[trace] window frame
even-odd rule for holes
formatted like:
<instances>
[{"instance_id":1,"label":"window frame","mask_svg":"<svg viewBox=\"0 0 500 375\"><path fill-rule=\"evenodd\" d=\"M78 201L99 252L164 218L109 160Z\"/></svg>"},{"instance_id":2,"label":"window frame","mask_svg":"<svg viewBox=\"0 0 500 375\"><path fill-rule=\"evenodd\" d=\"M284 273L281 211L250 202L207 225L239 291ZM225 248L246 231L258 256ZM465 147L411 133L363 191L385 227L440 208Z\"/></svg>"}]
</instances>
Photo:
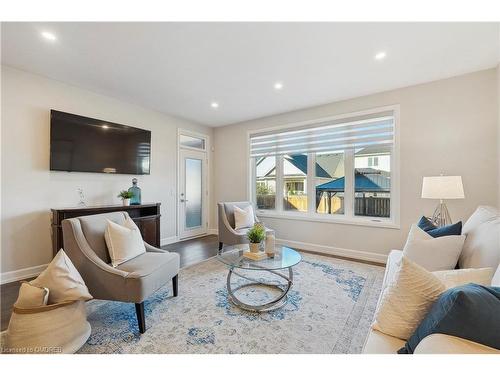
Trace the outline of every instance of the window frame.
<instances>
[{"instance_id":1,"label":"window frame","mask_svg":"<svg viewBox=\"0 0 500 375\"><path fill-rule=\"evenodd\" d=\"M400 144L399 139L400 105L396 104L359 111L288 124L248 131L247 136L247 199L253 203L257 217L278 218L282 219L345 224L387 228L400 229ZM344 150L345 189L344 194L344 214L323 214L315 212L314 201L311 197L315 191L315 153L308 153L308 173L307 177L308 207L308 212L286 211L283 207L283 155L276 155L276 201L274 210L264 209L258 209L256 205L256 175L254 159L250 157L250 144L251 136L259 133L276 131L309 125L313 126L318 123L335 120L347 119L358 116L374 115L387 111L392 111L394 119L394 143L392 147L390 164L391 168L391 180L390 217L386 218L362 216L354 216L354 178L355 168L354 163L355 159L354 150Z\"/></svg>"}]
</instances>

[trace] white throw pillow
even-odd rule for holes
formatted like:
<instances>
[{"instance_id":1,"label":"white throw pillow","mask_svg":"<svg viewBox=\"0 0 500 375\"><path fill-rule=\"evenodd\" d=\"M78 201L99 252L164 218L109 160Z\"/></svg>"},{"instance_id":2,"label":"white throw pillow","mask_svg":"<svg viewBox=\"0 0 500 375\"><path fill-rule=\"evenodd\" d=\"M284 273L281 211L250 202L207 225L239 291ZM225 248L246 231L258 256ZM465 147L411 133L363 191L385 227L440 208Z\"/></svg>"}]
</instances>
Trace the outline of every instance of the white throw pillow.
<instances>
[{"instance_id":1,"label":"white throw pillow","mask_svg":"<svg viewBox=\"0 0 500 375\"><path fill-rule=\"evenodd\" d=\"M392 279L384 290L381 297L380 305L375 315L375 320L372 326L373 328L391 336L406 340L411 336L428 311L431 306L445 289L444 284L434 275L410 260L403 256L396 264L398 268Z\"/></svg>"},{"instance_id":2,"label":"white throw pillow","mask_svg":"<svg viewBox=\"0 0 500 375\"><path fill-rule=\"evenodd\" d=\"M65 253L63 249L61 249L44 271L35 279L29 283L34 286L49 289L48 303L51 304L67 301L82 300L88 300L93 298L90 294L81 276L69 258Z\"/></svg>"},{"instance_id":3,"label":"white throw pillow","mask_svg":"<svg viewBox=\"0 0 500 375\"><path fill-rule=\"evenodd\" d=\"M234 205L235 230L247 228L253 227L255 223L253 207L250 205L242 209Z\"/></svg>"},{"instance_id":4,"label":"white throw pillow","mask_svg":"<svg viewBox=\"0 0 500 375\"><path fill-rule=\"evenodd\" d=\"M439 237L435 238L424 231L414 224L411 228L407 241L403 250L403 255L415 262L429 271L450 270L456 267L463 245L465 238L463 235L458 236L456 235Z\"/></svg>"},{"instance_id":5,"label":"white throw pillow","mask_svg":"<svg viewBox=\"0 0 500 375\"><path fill-rule=\"evenodd\" d=\"M20 287L18 297L14 305L16 307L25 309L38 307L47 305L48 301L49 293L49 288L34 286L27 282L23 282Z\"/></svg>"},{"instance_id":6,"label":"white throw pillow","mask_svg":"<svg viewBox=\"0 0 500 375\"><path fill-rule=\"evenodd\" d=\"M494 270L491 268L481 268L477 269L462 269L438 271L432 273L445 285L446 289L449 289L457 286L464 285L469 283L473 283L485 286L491 286L492 279Z\"/></svg>"},{"instance_id":7,"label":"white throw pillow","mask_svg":"<svg viewBox=\"0 0 500 375\"><path fill-rule=\"evenodd\" d=\"M500 261L500 218L488 220L479 225L468 232L459 261L460 268L470 268L493 267L497 267Z\"/></svg>"},{"instance_id":8,"label":"white throw pillow","mask_svg":"<svg viewBox=\"0 0 500 375\"><path fill-rule=\"evenodd\" d=\"M479 206L475 211L464 224L462 230L462 234L467 235L471 231L478 227L480 225L490 220L498 218L500 214L496 208L491 206Z\"/></svg>"},{"instance_id":9,"label":"white throw pillow","mask_svg":"<svg viewBox=\"0 0 500 375\"><path fill-rule=\"evenodd\" d=\"M139 229L133 221L128 216L123 226L108 220L108 224L105 230L105 239L111 260L112 267L115 267L146 252L145 246Z\"/></svg>"}]
</instances>

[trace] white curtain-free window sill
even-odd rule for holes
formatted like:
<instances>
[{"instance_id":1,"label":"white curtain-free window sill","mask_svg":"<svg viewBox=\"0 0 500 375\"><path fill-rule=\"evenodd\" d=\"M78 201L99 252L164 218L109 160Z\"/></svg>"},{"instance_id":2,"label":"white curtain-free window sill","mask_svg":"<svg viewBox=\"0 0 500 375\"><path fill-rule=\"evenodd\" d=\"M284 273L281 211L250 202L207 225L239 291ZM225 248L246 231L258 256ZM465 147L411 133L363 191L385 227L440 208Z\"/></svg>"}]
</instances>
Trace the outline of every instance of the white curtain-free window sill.
<instances>
[{"instance_id":1,"label":"white curtain-free window sill","mask_svg":"<svg viewBox=\"0 0 500 375\"><path fill-rule=\"evenodd\" d=\"M272 218L290 220L308 221L312 222L335 223L339 224L352 225L376 227L394 229L400 229L400 225L391 219L371 217L346 217L343 215L319 214L313 214L302 212L279 212L271 210L257 210L256 215L260 218Z\"/></svg>"}]
</instances>

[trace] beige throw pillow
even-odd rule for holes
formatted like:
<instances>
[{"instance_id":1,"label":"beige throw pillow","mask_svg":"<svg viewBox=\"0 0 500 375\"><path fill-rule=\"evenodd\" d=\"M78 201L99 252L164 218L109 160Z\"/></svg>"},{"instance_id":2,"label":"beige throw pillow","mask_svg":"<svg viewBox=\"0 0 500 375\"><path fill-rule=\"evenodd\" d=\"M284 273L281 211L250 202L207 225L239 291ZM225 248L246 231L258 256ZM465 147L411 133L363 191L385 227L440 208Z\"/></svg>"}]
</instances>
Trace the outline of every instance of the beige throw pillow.
<instances>
[{"instance_id":1,"label":"beige throw pillow","mask_svg":"<svg viewBox=\"0 0 500 375\"><path fill-rule=\"evenodd\" d=\"M459 257L461 253L465 238L463 235L454 235L435 238L424 231L414 224L411 228L408 238L403 250L403 255L419 265L429 271L449 270L454 269L458 262Z\"/></svg>"},{"instance_id":2,"label":"beige throw pillow","mask_svg":"<svg viewBox=\"0 0 500 375\"><path fill-rule=\"evenodd\" d=\"M27 282L23 282L20 287L18 297L14 305L19 308L23 308L26 309L30 308L34 308L47 305L48 301L49 293L49 289L44 287L38 287L31 284Z\"/></svg>"},{"instance_id":3,"label":"beige throw pillow","mask_svg":"<svg viewBox=\"0 0 500 375\"><path fill-rule=\"evenodd\" d=\"M255 223L253 207L250 205L242 209L236 206L234 206L235 229L237 230L246 228L250 228L254 226Z\"/></svg>"},{"instance_id":4,"label":"beige throw pillow","mask_svg":"<svg viewBox=\"0 0 500 375\"><path fill-rule=\"evenodd\" d=\"M105 230L105 239L111 260L112 267L115 267L146 252L145 246L139 229L133 221L128 216L123 226L108 220L108 224Z\"/></svg>"},{"instance_id":5,"label":"beige throw pillow","mask_svg":"<svg viewBox=\"0 0 500 375\"><path fill-rule=\"evenodd\" d=\"M425 316L430 307L445 289L444 284L434 275L415 263L403 256L397 265L398 269L395 274L393 279L389 281L387 286L384 290L381 299L379 307L375 315L375 320L372 327L384 333L404 340L408 339Z\"/></svg>"},{"instance_id":6,"label":"beige throw pillow","mask_svg":"<svg viewBox=\"0 0 500 375\"><path fill-rule=\"evenodd\" d=\"M66 301L83 300L88 300L93 298L90 294L81 276L69 258L62 248L43 272L34 280L30 282L31 285L43 288L48 288L50 291L47 303L52 304Z\"/></svg>"},{"instance_id":7,"label":"beige throw pillow","mask_svg":"<svg viewBox=\"0 0 500 375\"><path fill-rule=\"evenodd\" d=\"M440 271L433 272L434 275L445 285L446 289L449 289L457 286L464 285L469 283L473 283L485 286L491 286L491 284L494 272L493 268L480 268L478 269L460 269Z\"/></svg>"}]
</instances>

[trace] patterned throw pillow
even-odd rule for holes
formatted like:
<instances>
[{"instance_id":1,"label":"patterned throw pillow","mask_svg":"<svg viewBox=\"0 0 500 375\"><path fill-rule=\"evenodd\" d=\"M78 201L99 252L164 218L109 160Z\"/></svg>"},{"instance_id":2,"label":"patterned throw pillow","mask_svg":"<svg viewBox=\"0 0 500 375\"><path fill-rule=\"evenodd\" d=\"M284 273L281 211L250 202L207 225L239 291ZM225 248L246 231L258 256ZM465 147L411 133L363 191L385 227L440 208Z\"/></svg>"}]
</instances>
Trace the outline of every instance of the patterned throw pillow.
<instances>
[{"instance_id":1,"label":"patterned throw pillow","mask_svg":"<svg viewBox=\"0 0 500 375\"><path fill-rule=\"evenodd\" d=\"M432 305L445 290L444 284L434 275L410 260L403 256L396 266L399 267L392 280L390 280L381 297L380 305L375 315L375 320L372 327L377 330L389 335L405 340L407 340L415 330L427 313L428 310Z\"/></svg>"}]
</instances>

